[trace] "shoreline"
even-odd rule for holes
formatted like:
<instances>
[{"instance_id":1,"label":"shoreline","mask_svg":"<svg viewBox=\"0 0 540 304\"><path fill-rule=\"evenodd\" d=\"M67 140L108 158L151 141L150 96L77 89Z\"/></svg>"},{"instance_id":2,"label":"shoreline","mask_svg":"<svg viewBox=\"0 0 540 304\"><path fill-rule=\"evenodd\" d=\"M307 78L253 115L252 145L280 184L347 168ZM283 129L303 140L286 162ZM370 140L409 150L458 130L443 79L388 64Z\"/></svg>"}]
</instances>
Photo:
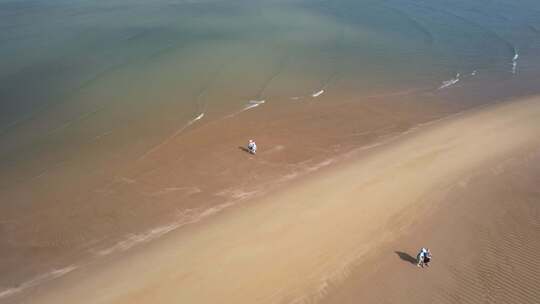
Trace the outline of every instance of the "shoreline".
<instances>
[{"instance_id":1,"label":"shoreline","mask_svg":"<svg viewBox=\"0 0 540 304\"><path fill-rule=\"evenodd\" d=\"M410 229L410 223L384 231L380 241L372 239L376 231L370 224L379 227L380 223L389 220L388 210L398 210L419 204L415 200L423 193L437 189L439 183L448 183L447 179L455 180L463 170L489 163L523 145L526 140L537 139L534 135L524 132L531 128L530 120L515 121L529 116L524 109L528 108L538 112L538 96L522 101L513 101L471 111L421 127L369 151L367 156L348 164L338 165L306 179L288 190L257 199L257 203L239 206L192 229L187 233L182 231L174 232L160 240L130 251L110 265L111 269L91 270L86 274L74 272L52 284L66 291L67 298L91 290L100 290L100 281L92 278L109 278L113 282L131 272L131 267L142 267L152 275L131 280L129 290L125 295L116 294L128 286L111 292L103 297L117 303L158 299L163 302L173 300L173 282L161 282L160 292L149 287L162 278L172 275L178 280L183 268L187 267L207 278L190 287L189 280L185 282L185 300L200 300L207 296L209 302L213 296L234 296L230 300L239 303L250 300L250 296L267 294L262 299L270 300L276 291L263 283L267 280L294 288L297 295L288 294L274 295L284 301L291 301L300 294L313 294L313 284L333 285L335 280L318 280L332 272L338 277L349 274L352 270L347 268L370 252L365 246L352 246L349 242L370 244L372 249L392 240L397 231ZM216 293L197 294L206 284L217 283L228 285L208 267L198 262L211 257L212 248L221 248L211 263L218 263L224 272L234 269L244 275L251 273L256 262L268 272L268 276L258 277L261 281L242 281L248 277L238 276L237 288L243 290L243 296L226 293L226 286L219 287ZM456 126L463 128L477 124L476 120L493 123L502 136L510 140L506 150L485 151L492 159L484 160L485 155L474 154L470 143L484 141L485 147L498 144L491 133L486 140L481 136L487 129L479 125L479 131L461 135L466 139L455 138L452 133ZM430 163L441 164L440 158L456 162L441 140L446 136L455 142L457 156L472 153L476 158L461 157L457 162L457 170L447 166L444 174L425 166ZM362 207L367 210L360 210L351 201L352 193L373 201ZM405 188L388 178L399 168L398 181L404 178L411 182ZM312 279L289 277L290 267L309 275ZM293 256L276 261L267 256L272 252L276 254L287 252ZM159 266L155 270L136 261L152 258ZM53 304L55 295L36 287L37 294L45 293L44 304L49 299ZM399 197L408 204L392 202L389 195L393 192L400 193ZM511 130L501 129L501 119L517 126ZM393 158L401 154L410 163L403 165ZM305 248L290 247L296 242L306 242ZM315 231L307 231L305 226L310 223L319 223L322 227L307 225ZM326 202L331 197L339 202L329 207ZM320 296L326 294L329 287L319 287ZM287 202L289 197L297 197L301 202ZM509 118L501 114L506 112L520 117ZM244 228L258 221L251 231ZM420 171L429 176L428 180L422 179ZM438 143L440 150L433 149L433 143ZM76 281L89 288L77 287ZM224 259L230 259L226 264L219 264ZM207 285L208 291L218 286ZM381 187L386 190L382 193L377 190ZM142 296L136 299L128 294ZM363 185L358 190L354 184ZM298 219L291 214L302 215ZM341 270L335 265L344 265ZM195 253L206 252L200 256ZM385 205L376 205L375 201Z\"/></svg>"},{"instance_id":2,"label":"shoreline","mask_svg":"<svg viewBox=\"0 0 540 304\"><path fill-rule=\"evenodd\" d=\"M4 183L0 197L4 203L1 210L8 222L1 222L7 236L0 245L6 259L0 265L4 275L0 280L1 290L9 290L41 279L46 274L77 265L114 251L119 252L150 239L154 239L174 229L236 204L242 205L258 196L286 187L292 182L329 165L332 159L360 146L372 145L386 137L397 134L415 125L456 111L456 107L443 102L417 101L411 96L398 96L399 101L383 96L353 102L344 95L331 102L286 103L268 104L241 114L233 119L203 121L176 138L164 133L165 144L142 160L139 153L148 149L116 149L114 134L101 138L88 147L70 148L60 154L53 150L43 149L36 157L28 156L27 161L12 162L2 173ZM250 138L255 138L263 147L255 159L238 149ZM137 134L128 134L135 146L142 147ZM38 169L36 173L29 171L35 164ZM57 134L53 141L60 140L63 134Z\"/></svg>"}]
</instances>

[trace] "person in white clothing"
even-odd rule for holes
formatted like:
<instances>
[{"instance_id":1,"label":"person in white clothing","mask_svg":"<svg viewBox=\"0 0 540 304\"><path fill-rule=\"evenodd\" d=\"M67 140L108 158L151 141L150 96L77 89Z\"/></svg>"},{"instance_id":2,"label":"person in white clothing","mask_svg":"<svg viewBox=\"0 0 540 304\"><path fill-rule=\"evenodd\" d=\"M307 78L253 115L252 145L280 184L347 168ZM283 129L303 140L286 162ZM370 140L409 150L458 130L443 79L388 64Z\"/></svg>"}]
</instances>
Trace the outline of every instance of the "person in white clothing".
<instances>
[{"instance_id":1,"label":"person in white clothing","mask_svg":"<svg viewBox=\"0 0 540 304\"><path fill-rule=\"evenodd\" d=\"M254 140L249 140L248 146L248 150L251 154L255 155L257 150L257 146Z\"/></svg>"},{"instance_id":2,"label":"person in white clothing","mask_svg":"<svg viewBox=\"0 0 540 304\"><path fill-rule=\"evenodd\" d=\"M430 250L426 248L422 248L418 254L417 257L417 265L418 267L422 267L426 266L429 267L429 264L431 260L431 254Z\"/></svg>"},{"instance_id":3,"label":"person in white clothing","mask_svg":"<svg viewBox=\"0 0 540 304\"><path fill-rule=\"evenodd\" d=\"M417 255L417 266L419 267L423 267L424 261L424 257L426 252L427 252L426 248L421 248L420 252Z\"/></svg>"}]
</instances>

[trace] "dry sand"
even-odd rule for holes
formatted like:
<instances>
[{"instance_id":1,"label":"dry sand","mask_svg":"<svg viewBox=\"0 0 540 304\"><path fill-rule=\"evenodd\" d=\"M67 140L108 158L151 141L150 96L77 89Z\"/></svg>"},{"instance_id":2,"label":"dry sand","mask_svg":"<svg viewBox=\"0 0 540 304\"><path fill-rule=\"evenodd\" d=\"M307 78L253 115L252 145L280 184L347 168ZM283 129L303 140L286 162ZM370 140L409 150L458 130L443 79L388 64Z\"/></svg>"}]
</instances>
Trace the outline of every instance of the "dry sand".
<instances>
[{"instance_id":1,"label":"dry sand","mask_svg":"<svg viewBox=\"0 0 540 304\"><path fill-rule=\"evenodd\" d=\"M511 303L536 303L540 301L539 285L540 195L537 184L540 179L540 98L529 98L455 116L420 128L373 148L351 155L351 160L306 180L285 191L266 196L250 204L235 208L183 230L171 233L161 240L75 270L59 279L10 299L26 303L280 303L320 301L331 303ZM435 254L430 269L419 269L408 261L420 246L429 246Z\"/></svg>"}]
</instances>

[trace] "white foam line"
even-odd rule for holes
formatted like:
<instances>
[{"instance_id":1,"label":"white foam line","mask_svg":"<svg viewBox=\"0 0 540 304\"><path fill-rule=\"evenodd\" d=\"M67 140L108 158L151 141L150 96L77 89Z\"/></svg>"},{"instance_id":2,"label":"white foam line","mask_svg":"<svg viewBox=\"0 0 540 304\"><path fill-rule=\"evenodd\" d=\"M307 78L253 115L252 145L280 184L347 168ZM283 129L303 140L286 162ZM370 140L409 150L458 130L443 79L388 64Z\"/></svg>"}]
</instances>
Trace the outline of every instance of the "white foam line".
<instances>
[{"instance_id":1,"label":"white foam line","mask_svg":"<svg viewBox=\"0 0 540 304\"><path fill-rule=\"evenodd\" d=\"M231 118L243 112L254 108L266 103L266 100L250 100L242 109L238 111L228 115L223 118Z\"/></svg>"},{"instance_id":2,"label":"white foam line","mask_svg":"<svg viewBox=\"0 0 540 304\"><path fill-rule=\"evenodd\" d=\"M189 122L189 126L190 125L199 120L203 118L205 114L206 113L202 113L200 114L192 120Z\"/></svg>"},{"instance_id":3,"label":"white foam line","mask_svg":"<svg viewBox=\"0 0 540 304\"><path fill-rule=\"evenodd\" d=\"M258 191L245 191L238 189L226 189L217 193L216 194L216 195L221 196L228 197L239 200L243 200L252 197L258 193Z\"/></svg>"},{"instance_id":4,"label":"white foam line","mask_svg":"<svg viewBox=\"0 0 540 304\"><path fill-rule=\"evenodd\" d=\"M30 288L51 280L61 277L78 268L76 265L71 265L60 269L55 269L47 273L39 275L30 280L25 282L21 284L17 287L15 287L0 291L0 299L8 297L21 292L28 288Z\"/></svg>"},{"instance_id":5,"label":"white foam line","mask_svg":"<svg viewBox=\"0 0 540 304\"><path fill-rule=\"evenodd\" d=\"M517 70L517 62L519 58L519 54L517 49L514 49L514 57L512 59L512 74L516 74Z\"/></svg>"},{"instance_id":6,"label":"white foam line","mask_svg":"<svg viewBox=\"0 0 540 304\"><path fill-rule=\"evenodd\" d=\"M251 104L253 105L248 105L243 108L240 112L242 112L256 107L260 105L258 104Z\"/></svg>"},{"instance_id":7,"label":"white foam line","mask_svg":"<svg viewBox=\"0 0 540 304\"><path fill-rule=\"evenodd\" d=\"M312 94L312 98L313 97L315 98L321 96L325 91L324 89L322 90L321 90Z\"/></svg>"},{"instance_id":8,"label":"white foam line","mask_svg":"<svg viewBox=\"0 0 540 304\"><path fill-rule=\"evenodd\" d=\"M517 50L515 50L515 54L512 60L513 61L517 61L519 58L519 54Z\"/></svg>"},{"instance_id":9,"label":"white foam line","mask_svg":"<svg viewBox=\"0 0 540 304\"><path fill-rule=\"evenodd\" d=\"M165 145L179 135L186 129L196 122L196 121L200 120L204 117L205 113L201 113L182 127L179 129L172 135L159 144L154 147L145 153L140 157L139 157L138 161L140 161L147 157L149 155L160 149L161 147Z\"/></svg>"},{"instance_id":10,"label":"white foam line","mask_svg":"<svg viewBox=\"0 0 540 304\"><path fill-rule=\"evenodd\" d=\"M359 148L360 151L367 150L369 150L376 147L380 146L384 144L384 142L379 142L375 143L368 145L363 146Z\"/></svg>"},{"instance_id":11,"label":"white foam line","mask_svg":"<svg viewBox=\"0 0 540 304\"><path fill-rule=\"evenodd\" d=\"M259 191L245 192L232 191L231 193L234 200L204 210L190 209L184 211L178 214L179 219L176 221L163 226L160 226L139 234L130 234L123 240L108 248L95 251L96 250L91 251L98 256L104 256L112 254L112 253L125 251L139 244L146 243L159 238L181 227L198 222L227 208L256 195Z\"/></svg>"},{"instance_id":12,"label":"white foam line","mask_svg":"<svg viewBox=\"0 0 540 304\"><path fill-rule=\"evenodd\" d=\"M440 89L444 89L449 87L452 86L460 81L460 73L457 73L455 78L449 80L443 81L442 85L438 88Z\"/></svg>"},{"instance_id":13,"label":"white foam line","mask_svg":"<svg viewBox=\"0 0 540 304\"><path fill-rule=\"evenodd\" d=\"M333 159L328 159L324 161L308 168L307 167L307 172L312 172L320 170L322 168L327 166L331 164L336 160Z\"/></svg>"},{"instance_id":14,"label":"white foam line","mask_svg":"<svg viewBox=\"0 0 540 304\"><path fill-rule=\"evenodd\" d=\"M124 251L131 248L136 245L145 242L147 242L160 237L180 227L180 223L173 223L171 224L154 228L144 233L138 234L131 234L125 239L117 243L111 247L101 250L97 251L98 256L103 256L108 255L114 252L120 251Z\"/></svg>"},{"instance_id":15,"label":"white foam line","mask_svg":"<svg viewBox=\"0 0 540 304\"><path fill-rule=\"evenodd\" d=\"M280 182L286 182L294 179L301 176L312 173L330 165L336 162L336 158L331 158L315 164L310 166L309 165L301 167L300 169L292 172L286 175L279 179Z\"/></svg>"},{"instance_id":16,"label":"white foam line","mask_svg":"<svg viewBox=\"0 0 540 304\"><path fill-rule=\"evenodd\" d=\"M248 110L256 107L265 103L267 101L263 100L250 100L246 106L244 107L242 111Z\"/></svg>"}]
</instances>

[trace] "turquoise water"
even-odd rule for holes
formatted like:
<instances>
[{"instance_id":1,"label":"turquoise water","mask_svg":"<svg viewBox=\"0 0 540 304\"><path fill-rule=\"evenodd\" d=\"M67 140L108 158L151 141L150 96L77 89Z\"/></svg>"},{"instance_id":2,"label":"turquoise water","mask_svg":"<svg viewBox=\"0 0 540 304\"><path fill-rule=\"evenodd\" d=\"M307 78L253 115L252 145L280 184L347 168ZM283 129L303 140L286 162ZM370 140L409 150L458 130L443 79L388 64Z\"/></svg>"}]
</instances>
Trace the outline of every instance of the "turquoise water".
<instances>
[{"instance_id":1,"label":"turquoise water","mask_svg":"<svg viewBox=\"0 0 540 304\"><path fill-rule=\"evenodd\" d=\"M457 73L502 73L512 71L512 58L518 53L520 70L537 53L540 37L540 4L532 1L171 1L21 1L0 1L0 68L2 111L0 125L3 129L37 109L64 102L78 102L82 95L94 90L110 96L110 103L129 98L131 103L152 102L156 99L176 98L175 102L194 103L201 90L224 90L227 98L262 98L266 95L302 95L343 79L364 79L367 83L359 82L359 91L374 87L448 81ZM297 78L296 91L282 86L280 79Z\"/></svg>"},{"instance_id":2,"label":"turquoise water","mask_svg":"<svg viewBox=\"0 0 540 304\"><path fill-rule=\"evenodd\" d=\"M220 102L223 96L231 103L240 103L269 96L305 95L332 84L355 78L360 93L368 89L421 84L439 84L454 77L458 73L465 75L476 70L478 74L512 72L512 57L518 52L518 69L535 69L540 37L540 3L533 1L208 1L119 1L1 0L0 5L0 97L2 102L1 131L37 110L61 103L76 103L96 92L95 98L107 98L109 103L129 99L128 103L176 102L184 104ZM211 96L197 100L197 96L204 90L212 91ZM299 84L288 88L285 79L294 79ZM194 112L202 111L203 105L188 107Z\"/></svg>"},{"instance_id":3,"label":"turquoise water","mask_svg":"<svg viewBox=\"0 0 540 304\"><path fill-rule=\"evenodd\" d=\"M166 134L202 119L213 119L274 102L286 103L323 96L329 99L345 92L353 97L420 87L443 95L470 85L476 97L498 82L527 83L536 78L540 70L538 58L540 47L540 3L533 1L415 1L401 0L379 1L356 0L326 1L296 0L283 1L275 0L238 1L234 0L148 1L134 0L94 1L32 0L0 0L0 124L1 154L9 158L34 145L47 145L51 136L61 143L78 144L73 138L134 133L158 143Z\"/></svg>"}]
</instances>

